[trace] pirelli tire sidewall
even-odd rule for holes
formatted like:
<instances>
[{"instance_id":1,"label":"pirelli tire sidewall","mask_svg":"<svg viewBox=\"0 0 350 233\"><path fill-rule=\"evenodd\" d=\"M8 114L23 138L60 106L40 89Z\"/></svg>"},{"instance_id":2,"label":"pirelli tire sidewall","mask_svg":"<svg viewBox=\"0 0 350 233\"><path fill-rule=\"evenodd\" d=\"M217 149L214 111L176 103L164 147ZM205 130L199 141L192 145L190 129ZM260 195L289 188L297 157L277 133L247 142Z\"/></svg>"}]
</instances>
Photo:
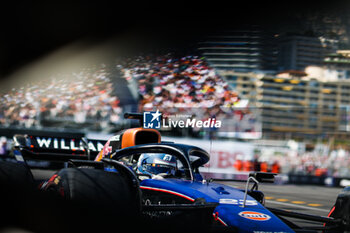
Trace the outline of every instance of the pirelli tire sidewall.
<instances>
[{"instance_id":1,"label":"pirelli tire sidewall","mask_svg":"<svg viewBox=\"0 0 350 233\"><path fill-rule=\"evenodd\" d=\"M95 218L95 219L104 217L100 215L115 216L115 219L125 219L138 218L140 215L141 202L140 198L139 189L131 186L128 177L122 176L118 173L108 172L102 170L83 168L66 168L61 170L50 178L46 185L42 187L45 190L69 201L76 205L84 207L89 206L89 210L94 214L99 213Z\"/></svg>"}]
</instances>

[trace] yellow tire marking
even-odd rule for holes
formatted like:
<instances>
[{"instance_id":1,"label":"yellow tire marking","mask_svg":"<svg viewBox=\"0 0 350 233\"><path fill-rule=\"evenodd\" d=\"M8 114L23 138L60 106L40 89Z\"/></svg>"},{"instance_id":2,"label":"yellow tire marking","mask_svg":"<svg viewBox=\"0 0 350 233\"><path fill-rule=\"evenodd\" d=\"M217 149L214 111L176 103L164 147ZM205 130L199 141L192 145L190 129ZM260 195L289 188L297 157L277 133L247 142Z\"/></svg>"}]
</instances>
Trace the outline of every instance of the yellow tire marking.
<instances>
[{"instance_id":1,"label":"yellow tire marking","mask_svg":"<svg viewBox=\"0 0 350 233\"><path fill-rule=\"evenodd\" d=\"M276 199L276 201L282 202L286 202L290 200L286 199Z\"/></svg>"},{"instance_id":2,"label":"yellow tire marking","mask_svg":"<svg viewBox=\"0 0 350 233\"><path fill-rule=\"evenodd\" d=\"M293 201L290 203L297 204L305 204L307 202L301 201Z\"/></svg>"},{"instance_id":3,"label":"yellow tire marking","mask_svg":"<svg viewBox=\"0 0 350 233\"><path fill-rule=\"evenodd\" d=\"M274 197L266 196L265 199L267 200L276 199Z\"/></svg>"},{"instance_id":4,"label":"yellow tire marking","mask_svg":"<svg viewBox=\"0 0 350 233\"><path fill-rule=\"evenodd\" d=\"M306 205L309 205L307 206L317 207L324 206L322 204L312 203Z\"/></svg>"}]
</instances>

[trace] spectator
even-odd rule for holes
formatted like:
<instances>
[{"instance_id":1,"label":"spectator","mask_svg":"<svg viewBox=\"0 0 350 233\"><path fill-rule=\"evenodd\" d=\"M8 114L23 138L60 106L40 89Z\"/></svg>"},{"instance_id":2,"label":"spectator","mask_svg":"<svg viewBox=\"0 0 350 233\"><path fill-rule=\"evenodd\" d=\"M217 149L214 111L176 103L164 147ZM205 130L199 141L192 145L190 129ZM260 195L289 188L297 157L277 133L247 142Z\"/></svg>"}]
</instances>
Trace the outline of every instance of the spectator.
<instances>
[{"instance_id":1,"label":"spectator","mask_svg":"<svg viewBox=\"0 0 350 233\"><path fill-rule=\"evenodd\" d=\"M243 164L242 160L238 159L236 161L235 159L234 166L234 167L236 171L242 171L243 169Z\"/></svg>"},{"instance_id":2,"label":"spectator","mask_svg":"<svg viewBox=\"0 0 350 233\"><path fill-rule=\"evenodd\" d=\"M260 171L263 172L268 172L269 171L268 167L268 163L265 161L264 161L260 163Z\"/></svg>"},{"instance_id":3,"label":"spectator","mask_svg":"<svg viewBox=\"0 0 350 233\"><path fill-rule=\"evenodd\" d=\"M278 161L274 161L274 162L271 167L271 172L273 173L277 173L277 174L281 172L280 170L280 166Z\"/></svg>"}]
</instances>

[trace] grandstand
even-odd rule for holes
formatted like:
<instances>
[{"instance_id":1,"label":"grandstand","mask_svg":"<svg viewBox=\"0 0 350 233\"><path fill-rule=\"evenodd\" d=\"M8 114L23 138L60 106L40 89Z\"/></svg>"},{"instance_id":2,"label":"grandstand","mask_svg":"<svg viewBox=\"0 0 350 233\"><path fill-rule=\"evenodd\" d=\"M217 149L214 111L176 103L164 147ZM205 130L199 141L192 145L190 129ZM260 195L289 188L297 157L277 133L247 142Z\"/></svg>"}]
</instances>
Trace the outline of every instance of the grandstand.
<instances>
[{"instance_id":1,"label":"grandstand","mask_svg":"<svg viewBox=\"0 0 350 233\"><path fill-rule=\"evenodd\" d=\"M140 57L137 59L138 63L127 64L122 68L125 80L136 79L138 83L138 91L141 99L140 103L139 110L151 110L158 109L163 112L169 111L173 108L179 109L183 111L190 108L212 108L217 106L228 107L234 106L239 100L238 94L228 89L228 85L216 75L214 70L207 65L204 60L194 56L190 56L179 58L175 58L168 54L166 56L150 57Z\"/></svg>"},{"instance_id":2,"label":"grandstand","mask_svg":"<svg viewBox=\"0 0 350 233\"><path fill-rule=\"evenodd\" d=\"M252 116L247 109L248 102L240 99L238 93L230 88L226 82L216 74L214 68L210 67L203 58L196 56L179 56L169 53L162 54L120 58L114 62L82 68L73 72L59 73L47 78L45 82L34 82L25 86L15 88L0 97L0 123L1 127L34 128L52 128L72 130L113 132L124 127L126 122L122 119L122 113L128 111L138 112L153 110L159 110L164 116L181 114L203 120L213 118L226 121L218 135L225 137L238 137L231 132L253 132L258 131L252 127ZM205 136L206 133L191 129L190 136ZM182 131L180 135L189 134ZM177 129L171 129L173 134Z\"/></svg>"},{"instance_id":3,"label":"grandstand","mask_svg":"<svg viewBox=\"0 0 350 233\"><path fill-rule=\"evenodd\" d=\"M139 111L159 110L164 116L173 115L179 115L190 116L202 119L214 118L226 121L222 128L218 129L217 135L224 137L255 138L259 138L261 134L260 126L256 120L256 116L249 111L247 101L241 100L237 92L231 89L227 83L220 77L216 73L214 68L210 67L204 59L194 55L177 57L169 53L164 55L150 56L138 56L137 58L124 60L123 64L119 66L125 79L129 81L137 82L139 97ZM195 137L199 133L197 129L195 134L192 130L190 135ZM181 135L187 134L189 132L181 132Z\"/></svg>"},{"instance_id":4,"label":"grandstand","mask_svg":"<svg viewBox=\"0 0 350 233\"><path fill-rule=\"evenodd\" d=\"M0 107L0 123L2 127L35 128L48 128L52 127L73 129L77 128L87 130L96 130L111 129L119 124L121 118L122 110L119 97L116 95L115 86L116 82L112 82L110 71L106 65L102 64L101 65L82 69L76 72L68 73L59 73L46 79L45 82L36 82L28 84L25 86L15 88L0 97L1 102Z\"/></svg>"}]
</instances>

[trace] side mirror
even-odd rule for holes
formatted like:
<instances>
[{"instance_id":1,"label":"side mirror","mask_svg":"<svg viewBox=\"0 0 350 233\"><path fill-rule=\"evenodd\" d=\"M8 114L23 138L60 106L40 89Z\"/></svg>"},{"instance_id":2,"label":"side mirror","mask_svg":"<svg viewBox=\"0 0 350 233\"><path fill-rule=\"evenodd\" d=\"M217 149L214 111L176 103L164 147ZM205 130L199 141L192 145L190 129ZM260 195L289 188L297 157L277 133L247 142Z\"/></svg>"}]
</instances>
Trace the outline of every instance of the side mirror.
<instances>
[{"instance_id":1,"label":"side mirror","mask_svg":"<svg viewBox=\"0 0 350 233\"><path fill-rule=\"evenodd\" d=\"M249 177L254 177L258 182L265 183L274 183L274 179L277 174L278 173L270 173L266 172L268 173L262 172L253 172L255 173L251 173L250 172Z\"/></svg>"}]
</instances>

